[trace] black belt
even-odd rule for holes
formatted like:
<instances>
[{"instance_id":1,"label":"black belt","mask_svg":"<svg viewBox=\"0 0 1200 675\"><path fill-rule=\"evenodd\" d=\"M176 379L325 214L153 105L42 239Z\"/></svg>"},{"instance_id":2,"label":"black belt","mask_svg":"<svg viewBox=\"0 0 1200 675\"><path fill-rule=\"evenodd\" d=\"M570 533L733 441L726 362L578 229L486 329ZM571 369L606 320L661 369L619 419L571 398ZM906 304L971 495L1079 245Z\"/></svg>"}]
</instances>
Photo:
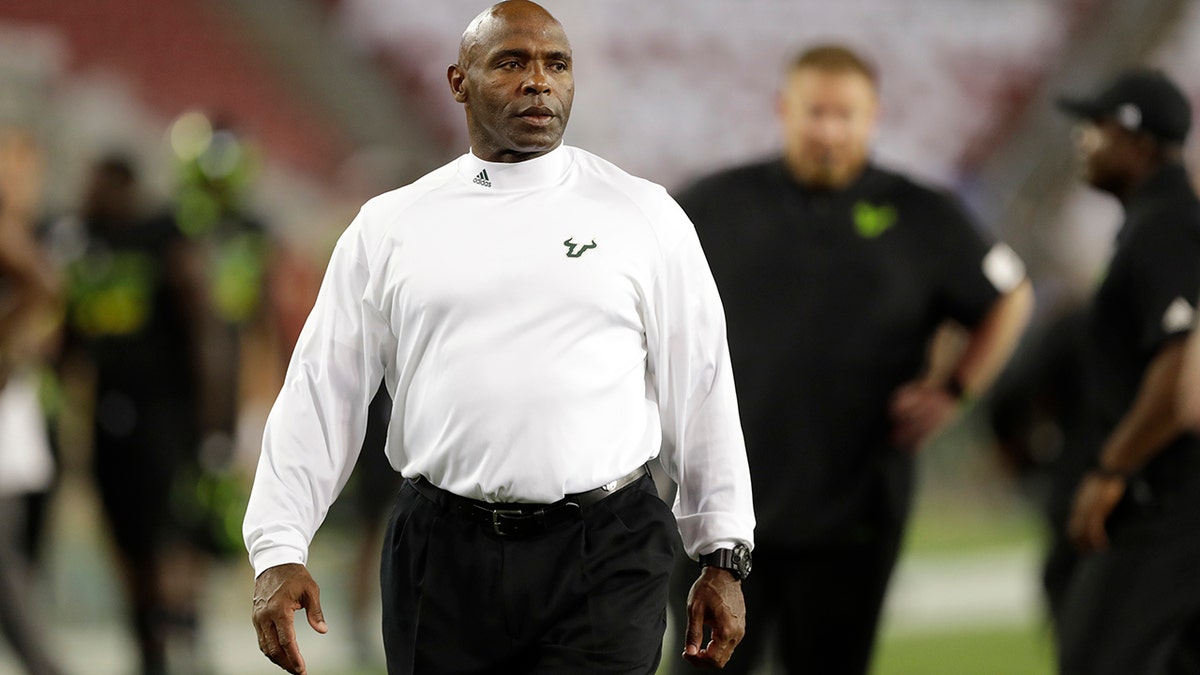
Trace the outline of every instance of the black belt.
<instances>
[{"instance_id":1,"label":"black belt","mask_svg":"<svg viewBox=\"0 0 1200 675\"><path fill-rule=\"evenodd\" d=\"M444 490L433 485L421 475L407 481L423 496L448 511L489 528L497 535L509 537L526 537L542 533L554 527L579 518L581 509L591 506L633 484L643 477L649 475L647 467L642 465L630 473L600 487L586 492L568 495L552 504L493 503L466 498Z\"/></svg>"}]
</instances>

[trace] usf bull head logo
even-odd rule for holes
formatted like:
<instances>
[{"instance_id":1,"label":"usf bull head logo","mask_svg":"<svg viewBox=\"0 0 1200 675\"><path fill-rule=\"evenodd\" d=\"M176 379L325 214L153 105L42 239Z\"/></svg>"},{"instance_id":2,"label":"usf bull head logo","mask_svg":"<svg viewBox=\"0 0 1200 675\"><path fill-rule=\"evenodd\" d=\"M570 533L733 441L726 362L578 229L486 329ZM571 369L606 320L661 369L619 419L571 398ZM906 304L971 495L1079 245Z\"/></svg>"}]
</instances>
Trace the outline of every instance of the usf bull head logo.
<instances>
[{"instance_id":1,"label":"usf bull head logo","mask_svg":"<svg viewBox=\"0 0 1200 675\"><path fill-rule=\"evenodd\" d=\"M573 238L569 238L562 243L568 248L565 256L572 258L579 258L587 250L598 247L594 239L588 244L581 245L573 242Z\"/></svg>"}]
</instances>

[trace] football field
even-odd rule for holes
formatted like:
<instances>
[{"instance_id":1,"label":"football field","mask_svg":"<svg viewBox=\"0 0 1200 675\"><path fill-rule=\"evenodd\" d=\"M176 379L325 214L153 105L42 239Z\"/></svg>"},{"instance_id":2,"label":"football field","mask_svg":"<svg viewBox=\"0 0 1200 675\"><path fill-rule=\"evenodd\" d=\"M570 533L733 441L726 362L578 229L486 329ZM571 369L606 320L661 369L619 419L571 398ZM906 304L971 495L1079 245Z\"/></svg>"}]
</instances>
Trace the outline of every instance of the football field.
<instances>
[{"instance_id":1,"label":"football field","mask_svg":"<svg viewBox=\"0 0 1200 675\"><path fill-rule=\"evenodd\" d=\"M927 501L920 505L886 605L882 636L873 675L1040 675L1053 673L1051 643L1042 618L1037 576L1040 552L1036 522L1025 510L950 509ZM106 544L86 487L74 486L56 507L45 588L51 641L67 672L94 675L127 675L134 671L134 646L122 613L120 595L107 557ZM352 564L353 537L333 529L317 535L311 566L322 587L322 599L331 632L321 637L302 624L299 640L313 675L383 675L376 605L358 630L347 603ZM202 656L211 674L234 675L280 672L259 654L249 616L252 575L248 565L237 559L211 569L205 613ZM7 646L0 641L0 673L20 673ZM664 658L679 658L675 636L669 631ZM762 675L781 672L767 668Z\"/></svg>"}]
</instances>

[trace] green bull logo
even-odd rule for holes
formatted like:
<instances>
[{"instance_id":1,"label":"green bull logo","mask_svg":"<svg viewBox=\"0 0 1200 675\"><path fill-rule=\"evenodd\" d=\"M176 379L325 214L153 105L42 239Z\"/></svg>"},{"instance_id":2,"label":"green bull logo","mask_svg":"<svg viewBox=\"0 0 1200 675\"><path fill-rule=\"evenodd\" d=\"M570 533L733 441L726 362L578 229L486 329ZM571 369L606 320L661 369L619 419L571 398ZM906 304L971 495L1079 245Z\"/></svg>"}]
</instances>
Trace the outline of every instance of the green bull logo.
<instances>
[{"instance_id":1,"label":"green bull logo","mask_svg":"<svg viewBox=\"0 0 1200 675\"><path fill-rule=\"evenodd\" d=\"M891 205L874 206L864 201L857 201L853 208L853 217L856 231L864 238L871 239L878 237L893 226L897 218L896 209Z\"/></svg>"},{"instance_id":2,"label":"green bull logo","mask_svg":"<svg viewBox=\"0 0 1200 675\"><path fill-rule=\"evenodd\" d=\"M582 256L585 251L598 247L594 239L588 244L581 245L573 242L573 237L563 242L563 246L569 247L566 256L570 258L578 258Z\"/></svg>"}]
</instances>

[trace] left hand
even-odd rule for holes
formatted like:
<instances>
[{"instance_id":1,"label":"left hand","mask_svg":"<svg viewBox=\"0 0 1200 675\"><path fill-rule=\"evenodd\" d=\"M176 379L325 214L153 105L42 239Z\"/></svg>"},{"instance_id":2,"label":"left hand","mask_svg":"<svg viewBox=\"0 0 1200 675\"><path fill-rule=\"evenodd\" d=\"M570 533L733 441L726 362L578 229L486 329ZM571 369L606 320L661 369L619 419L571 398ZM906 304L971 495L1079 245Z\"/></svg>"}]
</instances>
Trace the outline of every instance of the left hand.
<instances>
[{"instance_id":1,"label":"left hand","mask_svg":"<svg viewBox=\"0 0 1200 675\"><path fill-rule=\"evenodd\" d=\"M914 453L930 438L953 419L958 412L959 400L941 386L929 382L917 381L900 386L894 393L890 402L889 411L892 423L891 442L895 447Z\"/></svg>"},{"instance_id":2,"label":"left hand","mask_svg":"<svg viewBox=\"0 0 1200 675\"><path fill-rule=\"evenodd\" d=\"M683 658L693 665L702 668L723 668L744 636L746 611L740 582L727 570L707 566L702 568L701 573L689 592L687 611L688 620ZM711 641L706 645L701 645L705 625L711 627Z\"/></svg>"},{"instance_id":3,"label":"left hand","mask_svg":"<svg viewBox=\"0 0 1200 675\"><path fill-rule=\"evenodd\" d=\"M1117 474L1109 474L1093 471L1085 475L1076 493L1068 526L1069 537L1078 549L1085 552L1105 550L1109 544L1105 526L1108 518L1124 494L1127 486L1126 478Z\"/></svg>"},{"instance_id":4,"label":"left hand","mask_svg":"<svg viewBox=\"0 0 1200 675\"><path fill-rule=\"evenodd\" d=\"M259 574L255 582L252 619L257 633L260 650L276 665L294 675L307 675L306 663L300 652L294 625L294 612L304 608L309 625L319 633L324 634L328 631L321 607L319 587L303 564L291 563L271 567Z\"/></svg>"}]
</instances>

